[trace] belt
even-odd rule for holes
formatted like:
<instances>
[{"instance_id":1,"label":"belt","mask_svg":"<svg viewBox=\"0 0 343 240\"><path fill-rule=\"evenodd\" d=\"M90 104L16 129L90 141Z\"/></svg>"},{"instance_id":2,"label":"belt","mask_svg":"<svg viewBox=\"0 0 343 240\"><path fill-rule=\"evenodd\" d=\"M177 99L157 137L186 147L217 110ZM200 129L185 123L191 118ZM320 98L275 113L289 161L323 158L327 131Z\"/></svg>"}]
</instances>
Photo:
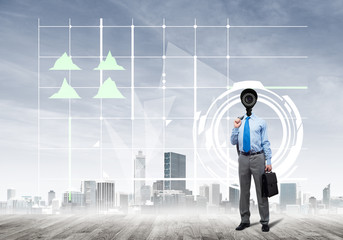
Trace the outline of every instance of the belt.
<instances>
[{"instance_id":1,"label":"belt","mask_svg":"<svg viewBox=\"0 0 343 240\"><path fill-rule=\"evenodd\" d=\"M250 152L252 151L246 152L240 151L240 154L247 156L260 154L263 153L263 149L262 151L256 152Z\"/></svg>"}]
</instances>

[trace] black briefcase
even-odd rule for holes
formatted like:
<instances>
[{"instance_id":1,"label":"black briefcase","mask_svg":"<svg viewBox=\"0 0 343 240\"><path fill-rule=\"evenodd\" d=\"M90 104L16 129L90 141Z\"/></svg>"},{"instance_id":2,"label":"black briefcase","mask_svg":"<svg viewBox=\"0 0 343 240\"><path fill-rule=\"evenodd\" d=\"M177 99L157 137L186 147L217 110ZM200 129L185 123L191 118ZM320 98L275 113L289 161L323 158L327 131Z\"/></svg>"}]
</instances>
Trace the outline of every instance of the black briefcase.
<instances>
[{"instance_id":1,"label":"black briefcase","mask_svg":"<svg viewBox=\"0 0 343 240\"><path fill-rule=\"evenodd\" d=\"M277 178L275 173L273 172L266 172L262 174L262 197L271 197L278 194L279 193L278 191Z\"/></svg>"}]
</instances>

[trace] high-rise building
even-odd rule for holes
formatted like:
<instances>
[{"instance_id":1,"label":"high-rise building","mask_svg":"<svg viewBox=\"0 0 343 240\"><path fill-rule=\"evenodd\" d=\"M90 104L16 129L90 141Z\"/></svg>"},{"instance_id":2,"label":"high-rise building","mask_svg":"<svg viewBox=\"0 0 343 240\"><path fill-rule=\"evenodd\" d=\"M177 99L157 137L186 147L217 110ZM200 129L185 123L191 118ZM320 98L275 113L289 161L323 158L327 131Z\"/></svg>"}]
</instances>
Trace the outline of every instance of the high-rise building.
<instances>
[{"instance_id":1,"label":"high-rise building","mask_svg":"<svg viewBox=\"0 0 343 240\"><path fill-rule=\"evenodd\" d=\"M312 195L309 199L309 203L311 208L316 209L317 207L317 201L315 197L313 196Z\"/></svg>"},{"instance_id":2,"label":"high-rise building","mask_svg":"<svg viewBox=\"0 0 343 240\"><path fill-rule=\"evenodd\" d=\"M15 198L16 194L16 190L14 189L7 189L7 200L14 198Z\"/></svg>"},{"instance_id":3,"label":"high-rise building","mask_svg":"<svg viewBox=\"0 0 343 240\"><path fill-rule=\"evenodd\" d=\"M82 193L80 192L74 191L68 192L70 191L66 191L63 195L63 204L65 205L80 206L84 206L84 197ZM70 199L69 197L70 195Z\"/></svg>"},{"instance_id":4,"label":"high-rise building","mask_svg":"<svg viewBox=\"0 0 343 240\"><path fill-rule=\"evenodd\" d=\"M153 191L159 191L163 190L163 180L159 180L153 183Z\"/></svg>"},{"instance_id":5,"label":"high-rise building","mask_svg":"<svg viewBox=\"0 0 343 240\"><path fill-rule=\"evenodd\" d=\"M328 184L323 190L323 205L324 203L327 209L330 205L330 184Z\"/></svg>"},{"instance_id":6,"label":"high-rise building","mask_svg":"<svg viewBox=\"0 0 343 240\"><path fill-rule=\"evenodd\" d=\"M172 152L166 152L168 153L164 153L164 177L167 178L185 178L186 176L186 156L184 155ZM176 180L172 181L165 181L165 185L164 186L166 190L178 190L185 191L186 187L186 181L184 180Z\"/></svg>"},{"instance_id":7,"label":"high-rise building","mask_svg":"<svg viewBox=\"0 0 343 240\"><path fill-rule=\"evenodd\" d=\"M211 205L215 205L219 206L220 202L220 184L214 184L216 183L212 184L211 183L210 190L210 203Z\"/></svg>"},{"instance_id":8,"label":"high-rise building","mask_svg":"<svg viewBox=\"0 0 343 240\"><path fill-rule=\"evenodd\" d=\"M50 206L52 203L52 201L55 197L55 192L52 190L51 189L48 193L48 205Z\"/></svg>"},{"instance_id":9,"label":"high-rise building","mask_svg":"<svg viewBox=\"0 0 343 240\"><path fill-rule=\"evenodd\" d=\"M309 192L304 192L303 195L303 200L302 204L309 204L309 199L311 196Z\"/></svg>"},{"instance_id":10,"label":"high-rise building","mask_svg":"<svg viewBox=\"0 0 343 240\"><path fill-rule=\"evenodd\" d=\"M151 186L149 185L144 185L146 186L142 186L141 191L141 203L144 204L147 202L145 201L151 201Z\"/></svg>"},{"instance_id":11,"label":"high-rise building","mask_svg":"<svg viewBox=\"0 0 343 240\"><path fill-rule=\"evenodd\" d=\"M286 209L286 205L296 205L297 191L296 183L281 183L280 186L280 207L283 211L284 210Z\"/></svg>"},{"instance_id":12,"label":"high-rise building","mask_svg":"<svg viewBox=\"0 0 343 240\"><path fill-rule=\"evenodd\" d=\"M240 195L239 186L237 184L233 184L232 187L230 185L229 190L229 200L231 207L238 208L239 204L239 197L240 199L239 193Z\"/></svg>"},{"instance_id":13,"label":"high-rise building","mask_svg":"<svg viewBox=\"0 0 343 240\"><path fill-rule=\"evenodd\" d=\"M105 181L97 182L97 186L96 197L97 207L99 211L107 211L111 208L114 208L115 200L115 185L114 181L111 181L107 180Z\"/></svg>"},{"instance_id":14,"label":"high-rise building","mask_svg":"<svg viewBox=\"0 0 343 240\"><path fill-rule=\"evenodd\" d=\"M139 151L134 161L134 178L145 178L145 157L142 152L143 151ZM134 201L136 205L141 205L143 201L142 200L142 188L145 184L145 180L135 180L134 183Z\"/></svg>"},{"instance_id":15,"label":"high-rise building","mask_svg":"<svg viewBox=\"0 0 343 240\"><path fill-rule=\"evenodd\" d=\"M116 206L120 207L121 210L126 213L128 212L128 194L126 193L117 193L117 197Z\"/></svg>"},{"instance_id":16,"label":"high-rise building","mask_svg":"<svg viewBox=\"0 0 343 240\"><path fill-rule=\"evenodd\" d=\"M205 197L206 197L208 203L209 201L209 186L207 185L202 185L204 186L200 186L199 189L199 195Z\"/></svg>"},{"instance_id":17,"label":"high-rise building","mask_svg":"<svg viewBox=\"0 0 343 240\"><path fill-rule=\"evenodd\" d=\"M208 200L205 196L197 195L196 200L196 206L199 208L205 209L207 205Z\"/></svg>"},{"instance_id":18,"label":"high-rise building","mask_svg":"<svg viewBox=\"0 0 343 240\"><path fill-rule=\"evenodd\" d=\"M81 191L84 195L84 202L86 207L95 207L96 205L96 182L93 180L89 180L87 181L82 181L81 186Z\"/></svg>"},{"instance_id":19,"label":"high-rise building","mask_svg":"<svg viewBox=\"0 0 343 240\"><path fill-rule=\"evenodd\" d=\"M303 195L302 188L298 183L297 186L297 193L296 204L298 205L302 205L303 199Z\"/></svg>"},{"instance_id":20,"label":"high-rise building","mask_svg":"<svg viewBox=\"0 0 343 240\"><path fill-rule=\"evenodd\" d=\"M186 195L185 198L186 202L186 206L188 209L191 208L195 207L195 203L194 196L192 195Z\"/></svg>"},{"instance_id":21,"label":"high-rise building","mask_svg":"<svg viewBox=\"0 0 343 240\"><path fill-rule=\"evenodd\" d=\"M330 200L330 206L339 208L343 209L343 197L341 196L337 197L332 197Z\"/></svg>"},{"instance_id":22,"label":"high-rise building","mask_svg":"<svg viewBox=\"0 0 343 240\"><path fill-rule=\"evenodd\" d=\"M51 203L53 213L54 212L55 212L59 210L60 206L60 200L58 199L53 199Z\"/></svg>"},{"instance_id":23,"label":"high-rise building","mask_svg":"<svg viewBox=\"0 0 343 240\"><path fill-rule=\"evenodd\" d=\"M39 201L41 200L41 197L39 196L34 196L34 204L39 205Z\"/></svg>"},{"instance_id":24,"label":"high-rise building","mask_svg":"<svg viewBox=\"0 0 343 240\"><path fill-rule=\"evenodd\" d=\"M37 205L45 207L46 206L46 202L43 200L39 200L39 204Z\"/></svg>"}]
</instances>

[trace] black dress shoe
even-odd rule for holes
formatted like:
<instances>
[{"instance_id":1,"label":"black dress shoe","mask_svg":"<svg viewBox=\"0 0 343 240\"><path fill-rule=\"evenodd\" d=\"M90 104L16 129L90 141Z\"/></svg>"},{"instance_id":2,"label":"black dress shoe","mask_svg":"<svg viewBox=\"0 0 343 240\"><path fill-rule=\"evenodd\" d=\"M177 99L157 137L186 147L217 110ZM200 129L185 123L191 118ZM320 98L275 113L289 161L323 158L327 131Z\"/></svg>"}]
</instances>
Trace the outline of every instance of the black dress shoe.
<instances>
[{"instance_id":1,"label":"black dress shoe","mask_svg":"<svg viewBox=\"0 0 343 240\"><path fill-rule=\"evenodd\" d=\"M269 232L269 228L268 224L263 224L262 227L262 231L265 232Z\"/></svg>"},{"instance_id":2,"label":"black dress shoe","mask_svg":"<svg viewBox=\"0 0 343 240\"><path fill-rule=\"evenodd\" d=\"M244 229L250 226L250 223L240 223L240 225L235 229L239 231Z\"/></svg>"}]
</instances>

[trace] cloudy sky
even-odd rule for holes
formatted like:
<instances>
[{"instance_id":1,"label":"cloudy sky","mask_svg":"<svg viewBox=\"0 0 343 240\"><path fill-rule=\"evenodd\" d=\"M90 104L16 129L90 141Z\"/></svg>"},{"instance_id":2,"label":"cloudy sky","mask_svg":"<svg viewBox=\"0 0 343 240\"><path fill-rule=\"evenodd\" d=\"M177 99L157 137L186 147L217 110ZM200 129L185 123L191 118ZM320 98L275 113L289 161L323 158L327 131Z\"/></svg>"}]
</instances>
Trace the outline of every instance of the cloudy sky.
<instances>
[{"instance_id":1,"label":"cloudy sky","mask_svg":"<svg viewBox=\"0 0 343 240\"><path fill-rule=\"evenodd\" d=\"M260 81L264 86L307 86L307 90L273 90L280 96L287 95L293 100L302 117L304 132L303 147L295 163L297 168L290 177L308 179L299 182L303 191L309 192L321 200L323 188L330 183L332 196L343 196L341 171L343 165L339 150L343 141L343 115L341 111L343 80L342 67L343 51L341 46L343 13L343 3L339 1L215 1L34 1L0 0L0 35L1 123L0 200L6 199L6 188L16 188L19 196L40 194L45 198L49 189L55 189L58 195L68 187L68 123L69 105L67 100L52 100L48 97L56 92L65 76L83 99L71 101L72 131L72 187L77 190L81 179L97 179L101 177L100 154L103 158L103 170L112 178L129 178L133 176L132 152L142 148L147 157L147 177L156 178L163 177L163 150L175 151L187 155L187 176L208 177L208 173L202 169L194 169L193 142L194 93L193 84L193 55L204 56L218 56L198 59L198 83L197 110L204 112L219 95L224 92L227 85L248 80ZM198 28L196 46L194 42L194 28L165 28L165 39L161 28L135 28L135 68L134 125L131 121L131 59L131 37L130 28L105 28L103 38L103 55L110 50L126 71L104 71L104 78L111 77L126 98L122 100L103 100L103 116L109 118L103 121L102 151L97 146L100 136L100 101L91 97L96 94L99 83L99 72L92 70L99 64L99 59L84 56L99 56L99 28L72 28L70 46L68 28L40 28L40 55L46 57L40 59L40 121L38 125L38 28L38 17L41 25L67 26L69 18L74 26L99 26L99 18L103 18L104 25L129 26L133 21L136 26L161 26L164 18L167 26L192 26L195 22L200 26L225 26L228 18L231 26L309 26L305 28L230 28L229 39L226 28ZM270 111L258 103L253 111L259 116L266 118L271 142L276 151L281 138L280 123ZM73 56L82 56L73 60L84 70L71 72L49 71L57 57L70 50ZM227 55L227 50L230 56L307 56L307 58L232 58L228 64L227 59L217 57ZM117 183L119 191L131 192L132 182L124 180ZM229 137L232 126L231 121L223 125L223 131ZM146 56L162 56L164 50L167 57L164 65L161 58L146 58ZM165 68L166 89L162 90L162 76ZM227 115L233 118L240 113L239 109ZM172 121L164 128L163 116ZM40 130L40 148L38 148L38 126ZM193 182L188 182L187 187L193 189ZM185 58L167 58L170 56L182 56Z\"/></svg>"}]
</instances>

